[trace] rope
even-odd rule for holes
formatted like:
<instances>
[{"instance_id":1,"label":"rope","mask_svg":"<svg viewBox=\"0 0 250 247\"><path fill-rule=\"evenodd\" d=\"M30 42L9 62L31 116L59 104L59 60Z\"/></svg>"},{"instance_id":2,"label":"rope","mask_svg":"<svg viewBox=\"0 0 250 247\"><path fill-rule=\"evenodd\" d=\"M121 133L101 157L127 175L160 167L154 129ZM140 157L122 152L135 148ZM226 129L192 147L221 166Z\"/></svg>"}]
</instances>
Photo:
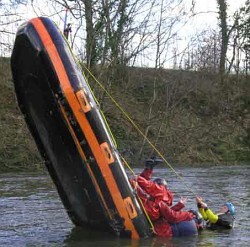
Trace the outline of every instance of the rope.
<instances>
[{"instance_id":1,"label":"rope","mask_svg":"<svg viewBox=\"0 0 250 247\"><path fill-rule=\"evenodd\" d=\"M144 206L140 197L139 197L136 192L136 197L140 203L141 206L151 227L152 232L155 233L154 226ZM100 111L106 127L108 131L111 136L111 138L115 147L117 148L117 144L115 139L110 128L108 124L105 116L102 111ZM113 98L101 84L87 68L83 65L85 68L93 78L101 87L109 96L112 100L114 102L117 104L118 104ZM100 105L93 92L84 73L83 72L83 76L85 80L88 85L91 92L95 101L99 108ZM122 156L119 154L122 159L124 163L131 172L134 176L135 174L133 170ZM67 39L63 36L65 41L67 42L75 61L78 65L80 68L80 65L78 61L75 57L69 44L68 39ZM135 192L138 186L138 184L136 180Z\"/></svg>"},{"instance_id":2,"label":"rope","mask_svg":"<svg viewBox=\"0 0 250 247\"><path fill-rule=\"evenodd\" d=\"M140 129L138 126L125 111L119 104L105 88L97 79L86 66L83 65L84 67L95 81L97 82L100 87L107 95L111 100L123 114L137 131L141 134L148 143L157 154L160 158L161 157L164 162L175 174L185 185L188 191L190 191L195 197L196 195L190 186L188 186L188 185L182 176L181 177L173 167L165 158L156 147L147 137ZM131 168L128 169L132 170ZM128 166L129 168L129 165L127 164Z\"/></svg>"},{"instance_id":3,"label":"rope","mask_svg":"<svg viewBox=\"0 0 250 247\"><path fill-rule=\"evenodd\" d=\"M104 122L105 126L107 129L111 137L113 144L115 147L116 148L117 148L117 144L112 132L108 124L105 116L101 110L100 113ZM72 55L74 59L76 64L81 68L81 65L78 60L75 56L73 52L71 47L70 46L68 39L63 35L62 35L65 41L68 45L69 50L70 50ZM88 88L90 91L98 107L100 107L100 105L92 90L84 73L82 73L83 76L89 88ZM87 69L84 65L83 66ZM89 72L91 75L90 71ZM58 28L59 30L59 27Z\"/></svg>"}]
</instances>

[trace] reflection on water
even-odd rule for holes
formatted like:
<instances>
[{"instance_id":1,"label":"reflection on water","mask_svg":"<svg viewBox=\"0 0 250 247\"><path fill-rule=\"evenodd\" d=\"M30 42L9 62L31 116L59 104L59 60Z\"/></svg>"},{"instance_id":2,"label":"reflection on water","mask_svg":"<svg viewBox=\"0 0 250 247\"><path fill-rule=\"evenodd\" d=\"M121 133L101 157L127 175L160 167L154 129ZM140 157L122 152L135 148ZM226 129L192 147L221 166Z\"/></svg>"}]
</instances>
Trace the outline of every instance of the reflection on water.
<instances>
[{"instance_id":1,"label":"reflection on water","mask_svg":"<svg viewBox=\"0 0 250 247\"><path fill-rule=\"evenodd\" d=\"M250 191L249 184L250 166L213 167L193 168L177 168L179 175L183 176L185 183L181 182L177 176L167 168L155 169L155 176L160 176L164 177L168 180L169 186L174 192L177 201L181 195L190 197L186 208L193 209L196 207L194 199L194 194L201 195L215 212L226 201L231 201L235 204L237 212L236 219L236 228L230 231L212 231L204 230L202 234L195 238L178 238L169 240L162 238L157 238L145 239L138 241L134 241L127 239L122 239L106 233L93 231L93 230L74 227L69 219L65 210L58 196L54 186L47 174L0 174L0 246L92 246L111 246L134 247L138 246L149 247L171 246L175 247L184 246L250 246L250 240L249 232L250 228L250 217L249 213L250 209ZM140 172L140 169L135 169L136 174ZM191 192L186 188L192 188Z\"/></svg>"}]
</instances>

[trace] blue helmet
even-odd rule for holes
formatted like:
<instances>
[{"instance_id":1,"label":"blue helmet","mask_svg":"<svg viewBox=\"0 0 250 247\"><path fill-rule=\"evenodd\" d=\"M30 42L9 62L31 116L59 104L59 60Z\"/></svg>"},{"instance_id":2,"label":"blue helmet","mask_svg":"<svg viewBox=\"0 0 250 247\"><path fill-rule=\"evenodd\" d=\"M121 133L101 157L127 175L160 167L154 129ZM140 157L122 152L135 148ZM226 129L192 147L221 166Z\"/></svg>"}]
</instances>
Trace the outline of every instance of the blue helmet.
<instances>
[{"instance_id":1,"label":"blue helmet","mask_svg":"<svg viewBox=\"0 0 250 247\"><path fill-rule=\"evenodd\" d=\"M234 215L235 213L235 208L233 204L229 202L228 202L224 205L226 205L231 215Z\"/></svg>"}]
</instances>

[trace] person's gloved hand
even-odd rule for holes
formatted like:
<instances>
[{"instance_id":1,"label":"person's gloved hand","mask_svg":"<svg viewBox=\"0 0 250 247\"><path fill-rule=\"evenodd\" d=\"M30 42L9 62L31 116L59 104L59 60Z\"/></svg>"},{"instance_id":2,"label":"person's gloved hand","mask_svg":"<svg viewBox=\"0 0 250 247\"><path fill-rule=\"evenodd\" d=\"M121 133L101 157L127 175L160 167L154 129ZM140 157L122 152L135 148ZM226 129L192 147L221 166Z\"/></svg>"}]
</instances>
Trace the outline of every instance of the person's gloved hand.
<instances>
[{"instance_id":1,"label":"person's gloved hand","mask_svg":"<svg viewBox=\"0 0 250 247\"><path fill-rule=\"evenodd\" d=\"M207 204L203 201L202 197L196 196L196 200L198 208L207 208Z\"/></svg>"},{"instance_id":2,"label":"person's gloved hand","mask_svg":"<svg viewBox=\"0 0 250 247\"><path fill-rule=\"evenodd\" d=\"M203 201L202 197L198 196L196 196L196 201L197 203L201 203Z\"/></svg>"},{"instance_id":3,"label":"person's gloved hand","mask_svg":"<svg viewBox=\"0 0 250 247\"><path fill-rule=\"evenodd\" d=\"M145 168L152 169L157 165L163 162L163 160L159 158L153 157L150 158L145 161Z\"/></svg>"},{"instance_id":4,"label":"person's gloved hand","mask_svg":"<svg viewBox=\"0 0 250 247\"><path fill-rule=\"evenodd\" d=\"M206 203L202 201L200 204L201 208L207 208L207 204Z\"/></svg>"},{"instance_id":5,"label":"person's gloved hand","mask_svg":"<svg viewBox=\"0 0 250 247\"><path fill-rule=\"evenodd\" d=\"M181 197L180 201L179 202L185 205L188 199L187 197Z\"/></svg>"},{"instance_id":6,"label":"person's gloved hand","mask_svg":"<svg viewBox=\"0 0 250 247\"><path fill-rule=\"evenodd\" d=\"M202 224L203 220L202 216L198 211L194 210L189 210L189 212L193 214L195 218L197 223L200 224Z\"/></svg>"}]
</instances>

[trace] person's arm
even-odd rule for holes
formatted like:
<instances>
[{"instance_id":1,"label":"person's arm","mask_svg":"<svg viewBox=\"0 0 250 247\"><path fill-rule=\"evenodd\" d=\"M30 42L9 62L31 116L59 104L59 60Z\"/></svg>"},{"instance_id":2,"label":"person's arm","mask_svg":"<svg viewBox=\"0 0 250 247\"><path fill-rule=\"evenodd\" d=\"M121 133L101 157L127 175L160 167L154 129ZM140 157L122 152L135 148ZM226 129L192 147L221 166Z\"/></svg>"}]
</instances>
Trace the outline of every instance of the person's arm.
<instances>
[{"instance_id":1,"label":"person's arm","mask_svg":"<svg viewBox=\"0 0 250 247\"><path fill-rule=\"evenodd\" d=\"M141 176L137 176L137 181L139 185L145 192L156 200L163 200L170 201L171 203L169 204L172 204L172 196L173 197L171 192L166 189L165 188L164 186L157 184L150 180L148 180Z\"/></svg>"},{"instance_id":2,"label":"person's arm","mask_svg":"<svg viewBox=\"0 0 250 247\"><path fill-rule=\"evenodd\" d=\"M186 211L175 211L168 207L166 203L162 202L159 203L160 212L162 216L163 217L170 223L178 223L182 221L189 221L193 219L194 217L195 216L191 213Z\"/></svg>"},{"instance_id":3,"label":"person's arm","mask_svg":"<svg viewBox=\"0 0 250 247\"><path fill-rule=\"evenodd\" d=\"M181 202L179 200L179 202L175 204L175 205L170 208L175 211L179 211L185 207L185 205Z\"/></svg>"},{"instance_id":4,"label":"person's arm","mask_svg":"<svg viewBox=\"0 0 250 247\"><path fill-rule=\"evenodd\" d=\"M201 213L202 217L204 220L208 220L208 218L204 209L205 208L200 208L198 207L199 212Z\"/></svg>"},{"instance_id":5,"label":"person's arm","mask_svg":"<svg viewBox=\"0 0 250 247\"><path fill-rule=\"evenodd\" d=\"M188 199L185 197L181 197L180 201L170 208L175 211L179 211L183 209L184 208L186 203Z\"/></svg>"},{"instance_id":6,"label":"person's arm","mask_svg":"<svg viewBox=\"0 0 250 247\"><path fill-rule=\"evenodd\" d=\"M141 172L140 176L146 179L146 180L150 180L152 176L153 170L154 169L146 168Z\"/></svg>"},{"instance_id":7,"label":"person's arm","mask_svg":"<svg viewBox=\"0 0 250 247\"><path fill-rule=\"evenodd\" d=\"M207 208L204 209L204 210L207 216L207 219L212 223L216 223L218 220L218 215L214 214L211 209Z\"/></svg>"},{"instance_id":8,"label":"person's arm","mask_svg":"<svg viewBox=\"0 0 250 247\"><path fill-rule=\"evenodd\" d=\"M155 196L156 193L160 193L162 189L161 188L161 187L153 182L154 181L149 180L141 175L137 177L137 181L139 185L140 185L143 190L151 196Z\"/></svg>"},{"instance_id":9,"label":"person's arm","mask_svg":"<svg viewBox=\"0 0 250 247\"><path fill-rule=\"evenodd\" d=\"M197 196L196 198L197 204L199 211L201 214L204 220L208 220L212 223L216 223L218 220L218 215L214 214L211 209L209 209L206 203L202 201L202 198Z\"/></svg>"},{"instance_id":10,"label":"person's arm","mask_svg":"<svg viewBox=\"0 0 250 247\"><path fill-rule=\"evenodd\" d=\"M204 220L208 220L208 218L204 209L205 208L201 206L204 205L202 206L206 206L208 205L204 204L204 202L203 202L201 197L197 196L196 197L197 207L202 216Z\"/></svg>"}]
</instances>

